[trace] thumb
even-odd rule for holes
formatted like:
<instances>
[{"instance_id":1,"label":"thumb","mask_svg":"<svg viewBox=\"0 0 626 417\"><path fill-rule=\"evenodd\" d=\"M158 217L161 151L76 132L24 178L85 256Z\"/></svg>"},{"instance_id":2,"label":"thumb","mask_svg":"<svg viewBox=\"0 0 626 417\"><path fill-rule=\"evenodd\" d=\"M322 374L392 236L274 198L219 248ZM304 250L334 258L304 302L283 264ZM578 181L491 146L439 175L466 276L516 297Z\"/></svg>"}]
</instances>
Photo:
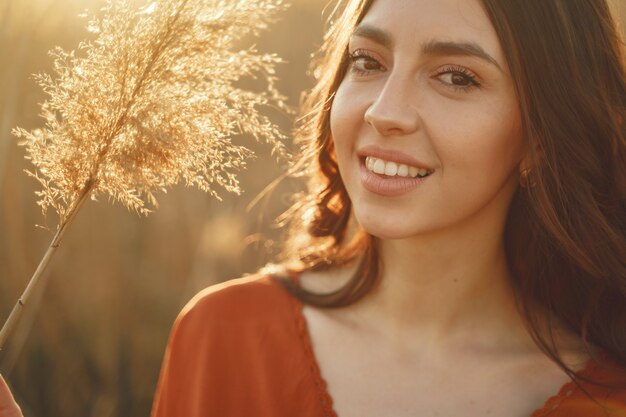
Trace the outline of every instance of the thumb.
<instances>
[{"instance_id":1,"label":"thumb","mask_svg":"<svg viewBox=\"0 0 626 417\"><path fill-rule=\"evenodd\" d=\"M20 408L15 401L11 392L8 386L0 374L0 417L23 417L22 413Z\"/></svg>"}]
</instances>

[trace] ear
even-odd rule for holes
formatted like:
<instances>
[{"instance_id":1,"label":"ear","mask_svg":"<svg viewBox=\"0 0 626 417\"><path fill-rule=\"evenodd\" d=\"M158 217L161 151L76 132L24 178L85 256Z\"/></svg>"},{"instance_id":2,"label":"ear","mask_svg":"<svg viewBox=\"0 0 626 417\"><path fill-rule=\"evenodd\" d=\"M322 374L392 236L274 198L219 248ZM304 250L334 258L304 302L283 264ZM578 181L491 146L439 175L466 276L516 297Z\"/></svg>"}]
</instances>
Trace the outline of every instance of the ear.
<instances>
[{"instance_id":1,"label":"ear","mask_svg":"<svg viewBox=\"0 0 626 417\"><path fill-rule=\"evenodd\" d=\"M530 165L528 162L528 158L524 157L519 165L519 183L522 188L528 188L532 181L530 178L532 174Z\"/></svg>"},{"instance_id":2,"label":"ear","mask_svg":"<svg viewBox=\"0 0 626 417\"><path fill-rule=\"evenodd\" d=\"M520 174L525 171L529 171L531 168L530 159L531 158L527 155L523 157L518 166Z\"/></svg>"},{"instance_id":3,"label":"ear","mask_svg":"<svg viewBox=\"0 0 626 417\"><path fill-rule=\"evenodd\" d=\"M520 162L518 166L519 172L519 179L520 185L524 188L533 187L536 183L537 168L534 166L538 158L542 155L542 151L539 145L534 145L532 150L528 149Z\"/></svg>"}]
</instances>

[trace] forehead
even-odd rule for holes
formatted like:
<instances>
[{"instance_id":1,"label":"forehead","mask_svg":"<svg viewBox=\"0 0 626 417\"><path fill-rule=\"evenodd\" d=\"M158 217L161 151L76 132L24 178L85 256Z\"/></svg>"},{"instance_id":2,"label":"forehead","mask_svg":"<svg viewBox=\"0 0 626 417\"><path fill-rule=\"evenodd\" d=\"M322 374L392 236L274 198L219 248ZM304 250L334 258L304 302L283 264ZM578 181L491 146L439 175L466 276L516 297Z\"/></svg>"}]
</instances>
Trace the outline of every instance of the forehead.
<instances>
[{"instance_id":1,"label":"forehead","mask_svg":"<svg viewBox=\"0 0 626 417\"><path fill-rule=\"evenodd\" d=\"M407 44L416 46L432 40L460 42L475 42L499 60L504 59L499 42L498 36L480 0L375 0L359 26L371 26L387 32L395 45Z\"/></svg>"}]
</instances>

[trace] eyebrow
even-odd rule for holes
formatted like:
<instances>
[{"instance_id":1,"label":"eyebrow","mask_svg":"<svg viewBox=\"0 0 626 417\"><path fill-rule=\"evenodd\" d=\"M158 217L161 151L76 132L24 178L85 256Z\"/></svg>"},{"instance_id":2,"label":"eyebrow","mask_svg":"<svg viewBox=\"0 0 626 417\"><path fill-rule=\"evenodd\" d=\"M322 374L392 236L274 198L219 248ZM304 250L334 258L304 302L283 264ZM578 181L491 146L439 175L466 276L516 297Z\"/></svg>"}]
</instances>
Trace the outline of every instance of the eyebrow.
<instances>
[{"instance_id":1,"label":"eyebrow","mask_svg":"<svg viewBox=\"0 0 626 417\"><path fill-rule=\"evenodd\" d=\"M440 56L451 55L476 57L494 65L501 71L503 71L499 63L480 46L474 42L463 42L441 41L432 40L422 45L422 53L426 55L433 55ZM369 25L361 25L353 32L353 36L363 37L373 41L384 47L391 49L394 43L392 38L388 32Z\"/></svg>"}]
</instances>

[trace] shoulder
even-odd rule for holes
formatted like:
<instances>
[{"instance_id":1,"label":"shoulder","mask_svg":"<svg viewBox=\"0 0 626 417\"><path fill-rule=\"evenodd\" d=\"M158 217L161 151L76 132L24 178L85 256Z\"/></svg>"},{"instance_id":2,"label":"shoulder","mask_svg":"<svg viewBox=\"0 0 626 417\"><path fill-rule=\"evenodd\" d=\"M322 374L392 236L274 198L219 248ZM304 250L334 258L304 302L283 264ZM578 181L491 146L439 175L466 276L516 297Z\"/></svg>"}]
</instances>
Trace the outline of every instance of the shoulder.
<instances>
[{"instance_id":1,"label":"shoulder","mask_svg":"<svg viewBox=\"0 0 626 417\"><path fill-rule=\"evenodd\" d=\"M208 311L217 310L222 313L233 313L235 314L243 309L248 309L253 308L260 303L266 303L271 300L285 297L282 289L272 276L268 275L255 274L248 276L229 280L222 283L213 285L204 289L195 295L182 310L181 314L186 314L191 311Z\"/></svg>"},{"instance_id":2,"label":"shoulder","mask_svg":"<svg viewBox=\"0 0 626 417\"><path fill-rule=\"evenodd\" d=\"M290 297L273 276L262 274L256 274L242 277L211 286L199 292L184 306L176 320L176 325L201 322L203 326L213 323L227 323L232 324L238 321L254 318L258 319L276 314L280 310L286 308L290 303Z\"/></svg>"},{"instance_id":3,"label":"shoulder","mask_svg":"<svg viewBox=\"0 0 626 417\"><path fill-rule=\"evenodd\" d=\"M585 417L605 416L616 417L626 417L626 369L620 364L603 352L599 357L589 363L586 369L578 375L591 381L583 381L581 388L570 384L571 390L562 389L561 396L562 402L559 406L562 416L580 416L584 412Z\"/></svg>"},{"instance_id":4,"label":"shoulder","mask_svg":"<svg viewBox=\"0 0 626 417\"><path fill-rule=\"evenodd\" d=\"M187 360L210 357L223 358L238 356L252 358L265 353L267 349L282 346L288 347L298 342L296 302L273 276L265 275L253 275L232 280L206 288L193 297L180 312L172 327L167 350L173 356L183 355ZM263 352L254 350L262 341L267 348Z\"/></svg>"},{"instance_id":5,"label":"shoulder","mask_svg":"<svg viewBox=\"0 0 626 417\"><path fill-rule=\"evenodd\" d=\"M596 381L601 385L605 384L605 385L614 387L617 386L621 387L624 394L624 398L626 401L626 368L614 357L605 352L600 351L594 360L590 361L585 371L582 372L583 376L587 376Z\"/></svg>"},{"instance_id":6,"label":"shoulder","mask_svg":"<svg viewBox=\"0 0 626 417\"><path fill-rule=\"evenodd\" d=\"M181 311L173 327L166 350L153 407L153 417L247 416L260 415L284 416L289 415L312 415L318 413L318 390L310 376L311 367L307 351L304 347L302 329L298 325L297 303L274 276L258 274L232 280L206 288L193 297Z\"/></svg>"}]
</instances>

